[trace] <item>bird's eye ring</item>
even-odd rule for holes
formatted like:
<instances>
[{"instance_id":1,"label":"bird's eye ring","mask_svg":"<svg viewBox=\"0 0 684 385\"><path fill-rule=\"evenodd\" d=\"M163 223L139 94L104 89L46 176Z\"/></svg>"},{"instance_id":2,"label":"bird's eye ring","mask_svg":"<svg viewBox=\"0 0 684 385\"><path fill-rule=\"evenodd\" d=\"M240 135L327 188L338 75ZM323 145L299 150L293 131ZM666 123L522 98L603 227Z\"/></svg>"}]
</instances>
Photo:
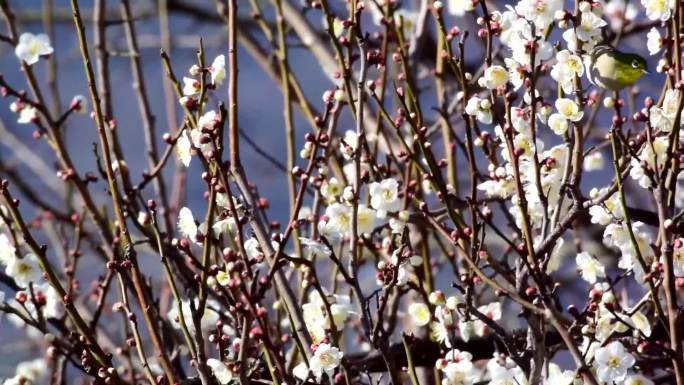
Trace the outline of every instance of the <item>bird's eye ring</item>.
<instances>
[{"instance_id":1,"label":"bird's eye ring","mask_svg":"<svg viewBox=\"0 0 684 385\"><path fill-rule=\"evenodd\" d=\"M639 64L637 60L633 60L631 64L631 66L635 69L639 68Z\"/></svg>"}]
</instances>

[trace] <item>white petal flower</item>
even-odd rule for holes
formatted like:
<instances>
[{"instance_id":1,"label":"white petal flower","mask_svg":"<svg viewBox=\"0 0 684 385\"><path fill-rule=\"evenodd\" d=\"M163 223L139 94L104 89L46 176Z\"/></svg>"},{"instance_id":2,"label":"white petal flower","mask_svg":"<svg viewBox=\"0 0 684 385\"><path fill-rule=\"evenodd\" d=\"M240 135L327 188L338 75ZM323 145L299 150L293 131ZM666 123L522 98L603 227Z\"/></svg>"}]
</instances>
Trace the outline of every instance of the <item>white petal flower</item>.
<instances>
[{"instance_id":1,"label":"white petal flower","mask_svg":"<svg viewBox=\"0 0 684 385\"><path fill-rule=\"evenodd\" d=\"M7 265L16 258L16 249L5 234L0 234L0 264Z\"/></svg>"},{"instance_id":2,"label":"white petal flower","mask_svg":"<svg viewBox=\"0 0 684 385\"><path fill-rule=\"evenodd\" d=\"M508 81L509 77L509 72L503 67L498 65L494 65L489 67L484 71L484 76L478 80L480 86L490 89L496 89L500 87L505 85Z\"/></svg>"},{"instance_id":3,"label":"white petal flower","mask_svg":"<svg viewBox=\"0 0 684 385\"><path fill-rule=\"evenodd\" d=\"M221 85L226 75L225 64L225 55L218 55L214 60L209 68L209 72L210 72L213 85Z\"/></svg>"},{"instance_id":4,"label":"white petal flower","mask_svg":"<svg viewBox=\"0 0 684 385\"><path fill-rule=\"evenodd\" d=\"M187 207L183 207L179 212L178 221L178 229L180 232L182 234L190 240L196 243L196 238L198 231L198 227L195 221L191 210Z\"/></svg>"},{"instance_id":5,"label":"white petal flower","mask_svg":"<svg viewBox=\"0 0 684 385\"><path fill-rule=\"evenodd\" d=\"M582 277L586 281L592 284L596 283L597 278L605 278L605 267L595 258L586 252L580 252L576 257L576 263Z\"/></svg>"},{"instance_id":6,"label":"white petal flower","mask_svg":"<svg viewBox=\"0 0 684 385\"><path fill-rule=\"evenodd\" d=\"M381 183L375 182L371 183L369 187L369 191L371 198L371 207L382 212L397 212L401 207L401 201L398 195L398 183L394 178L389 178L379 182Z\"/></svg>"},{"instance_id":7,"label":"white petal flower","mask_svg":"<svg viewBox=\"0 0 684 385\"><path fill-rule=\"evenodd\" d=\"M583 112L576 102L570 99L566 98L560 98L555 101L555 106L558 111L565 119L570 120L574 122L581 120L583 116Z\"/></svg>"},{"instance_id":8,"label":"white petal flower","mask_svg":"<svg viewBox=\"0 0 684 385\"><path fill-rule=\"evenodd\" d=\"M19 111L19 117L16 123L23 124L28 124L34 122L39 118L38 111L35 107L31 106L26 106Z\"/></svg>"},{"instance_id":9,"label":"white petal flower","mask_svg":"<svg viewBox=\"0 0 684 385\"><path fill-rule=\"evenodd\" d=\"M311 371L318 379L325 373L331 378L332 378L334 371L340 364L343 354L339 349L326 343L319 344L309 362Z\"/></svg>"},{"instance_id":10,"label":"white petal flower","mask_svg":"<svg viewBox=\"0 0 684 385\"><path fill-rule=\"evenodd\" d=\"M54 50L50 43L48 35L42 34L35 35L31 33L24 33L20 35L18 44L15 48L15 55L20 59L27 63L25 64L32 65L39 61L40 56L52 54Z\"/></svg>"},{"instance_id":11,"label":"white petal flower","mask_svg":"<svg viewBox=\"0 0 684 385\"><path fill-rule=\"evenodd\" d=\"M592 12L583 12L581 17L581 21L579 26L575 30L577 39L578 39L584 42L588 42L593 40L597 37L600 36L602 28L607 25L606 21Z\"/></svg>"},{"instance_id":12,"label":"white petal flower","mask_svg":"<svg viewBox=\"0 0 684 385\"><path fill-rule=\"evenodd\" d=\"M211 358L206 361L206 363L211 369L215 377L221 385L225 385L231 382L233 378L233 372L222 362L213 358Z\"/></svg>"},{"instance_id":13,"label":"white petal flower","mask_svg":"<svg viewBox=\"0 0 684 385\"><path fill-rule=\"evenodd\" d=\"M469 115L476 117L479 122L486 124L491 124L493 120L491 109L491 102L486 99L482 99L477 96L473 96L469 99L464 111Z\"/></svg>"},{"instance_id":14,"label":"white petal flower","mask_svg":"<svg viewBox=\"0 0 684 385\"><path fill-rule=\"evenodd\" d=\"M342 193L344 186L334 177L330 178L330 179L323 181L320 188L321 194L328 202L334 202L337 198Z\"/></svg>"},{"instance_id":15,"label":"white petal flower","mask_svg":"<svg viewBox=\"0 0 684 385\"><path fill-rule=\"evenodd\" d=\"M652 331L651 324L650 320L641 312L637 311L630 317L629 322L632 326L642 332L646 337L650 337Z\"/></svg>"},{"instance_id":16,"label":"white petal flower","mask_svg":"<svg viewBox=\"0 0 684 385\"><path fill-rule=\"evenodd\" d=\"M185 130L179 137L176 142L176 152L177 156L180 161L185 167L189 167L192 157L192 145L190 140L187 135L187 131Z\"/></svg>"},{"instance_id":17,"label":"white petal flower","mask_svg":"<svg viewBox=\"0 0 684 385\"><path fill-rule=\"evenodd\" d=\"M604 169L604 159L602 153L599 151L595 151L590 154L584 157L583 164L583 169L588 172L591 171L598 171Z\"/></svg>"},{"instance_id":18,"label":"white petal flower","mask_svg":"<svg viewBox=\"0 0 684 385\"><path fill-rule=\"evenodd\" d=\"M584 70L584 65L581 58L567 50L562 50L557 53L556 56L557 63L553 67L550 74L552 78L560 84L564 92L568 94L575 92L575 78L583 76Z\"/></svg>"},{"instance_id":19,"label":"white petal flower","mask_svg":"<svg viewBox=\"0 0 684 385\"><path fill-rule=\"evenodd\" d=\"M465 15L469 11L474 11L474 5L472 0L448 0L447 6L448 12L452 15L460 17Z\"/></svg>"},{"instance_id":20,"label":"white petal flower","mask_svg":"<svg viewBox=\"0 0 684 385\"><path fill-rule=\"evenodd\" d=\"M196 94L200 91L201 85L199 81L193 78L187 77L183 77L183 84L184 82L183 91L183 95L188 96L192 96Z\"/></svg>"},{"instance_id":21,"label":"white petal flower","mask_svg":"<svg viewBox=\"0 0 684 385\"><path fill-rule=\"evenodd\" d=\"M563 9L563 0L521 0L515 7L516 12L521 15L526 19L533 22L537 30L541 33L553 22L555 13Z\"/></svg>"},{"instance_id":22,"label":"white petal flower","mask_svg":"<svg viewBox=\"0 0 684 385\"><path fill-rule=\"evenodd\" d=\"M618 341L614 341L606 346L597 349L595 355L595 363L597 367L597 375L600 380L608 383L619 382L623 381L627 375L627 370L633 366L635 362L634 356L627 352L622 344Z\"/></svg>"},{"instance_id":23,"label":"white petal flower","mask_svg":"<svg viewBox=\"0 0 684 385\"><path fill-rule=\"evenodd\" d=\"M327 257L331 255L331 251L328 246L320 242L315 241L309 238L304 237L300 237L299 239L302 245L309 253L309 258L320 255L320 256Z\"/></svg>"},{"instance_id":24,"label":"white petal flower","mask_svg":"<svg viewBox=\"0 0 684 385\"><path fill-rule=\"evenodd\" d=\"M218 314L210 308L221 308L214 300L209 300L202 315L200 325L202 331L205 332L212 330L216 328L216 323L220 318ZM194 335L195 331L191 309L189 300L184 300L182 303L183 318L190 332ZM180 330L182 327L180 323L180 314L176 302L174 302L173 306L166 315L172 322L172 324L175 328ZM196 308L198 304L197 298L194 301L194 307Z\"/></svg>"},{"instance_id":25,"label":"white petal flower","mask_svg":"<svg viewBox=\"0 0 684 385\"><path fill-rule=\"evenodd\" d=\"M426 304L416 302L409 305L408 309L408 313L410 317L411 321L414 326L421 327L426 326L431 321L432 317L431 312L429 308Z\"/></svg>"},{"instance_id":26,"label":"white petal flower","mask_svg":"<svg viewBox=\"0 0 684 385\"><path fill-rule=\"evenodd\" d=\"M33 254L27 254L22 258L14 258L10 260L6 267L5 273L14 279L17 285L24 288L28 287L30 283L39 283L42 277L42 272L38 263L38 258Z\"/></svg>"},{"instance_id":27,"label":"white petal flower","mask_svg":"<svg viewBox=\"0 0 684 385\"><path fill-rule=\"evenodd\" d=\"M645 7L647 17L651 20L658 20L665 21L669 19L672 15L675 4L675 0L641 0L641 4Z\"/></svg>"},{"instance_id":28,"label":"white petal flower","mask_svg":"<svg viewBox=\"0 0 684 385\"><path fill-rule=\"evenodd\" d=\"M663 40L658 29L654 27L647 33L647 48L650 55L654 55L658 53L662 49L663 45Z\"/></svg>"},{"instance_id":29,"label":"white petal flower","mask_svg":"<svg viewBox=\"0 0 684 385\"><path fill-rule=\"evenodd\" d=\"M567 118L562 115L558 113L553 113L555 114L550 115L548 119L548 126L555 134L560 136L565 134L568 129L568 122Z\"/></svg>"}]
</instances>

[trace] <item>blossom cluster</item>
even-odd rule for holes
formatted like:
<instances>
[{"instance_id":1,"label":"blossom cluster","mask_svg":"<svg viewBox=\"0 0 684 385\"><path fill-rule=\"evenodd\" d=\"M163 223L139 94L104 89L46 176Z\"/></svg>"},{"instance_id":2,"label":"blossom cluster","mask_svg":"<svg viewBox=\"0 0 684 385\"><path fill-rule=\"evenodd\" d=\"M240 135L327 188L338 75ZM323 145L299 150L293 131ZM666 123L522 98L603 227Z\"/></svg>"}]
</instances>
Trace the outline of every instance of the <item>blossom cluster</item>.
<instances>
[{"instance_id":1,"label":"blossom cluster","mask_svg":"<svg viewBox=\"0 0 684 385\"><path fill-rule=\"evenodd\" d=\"M17 130L34 127L33 138L55 154L48 165L25 164L33 172L54 169L62 200L48 197L0 158L0 313L46 351L44 357L24 362L3 375L2 385L41 385L72 377L88 377L96 384L332 384L551 385L684 384L684 345L681 324L684 294L684 192L681 188L683 80L681 43L683 4L672 0L578 0L572 7L562 0L522 0L504 5L484 0L424 1L419 8L393 0L355 1L306 0L297 8L290 1L251 2L252 21L247 22L233 1L218 2L216 20L226 24L228 50L199 44L195 62L178 73L176 59L161 51L171 127L157 144L155 123L141 79L145 78L128 1L121 2L135 94L140 106L148 164L139 174L112 110L106 43L95 44L93 61L76 0L71 3L91 102L77 94L63 112L46 105L35 71L57 55L48 35L18 31L8 5L0 3L10 33L0 40L11 44L31 92L19 90L19 79L0 78L0 93L16 118ZM249 138L257 131L243 115L241 72L243 55L250 54L282 92L282 111L264 103L259 113L282 113L286 156L278 160ZM95 147L92 172L74 163L67 128L73 112L89 112L100 147ZM310 91L292 56L302 47L311 53L333 84ZM240 155L250 150L281 170L282 191L260 191L258 167L243 161ZM647 58L617 49L641 38ZM287 197L288 207L271 207L271 198ZM99 41L107 24L97 19ZM185 12L207 12L176 3ZM648 75L648 64L657 61L656 72ZM436 53L424 48L434 41Z\"/></svg>"}]
</instances>

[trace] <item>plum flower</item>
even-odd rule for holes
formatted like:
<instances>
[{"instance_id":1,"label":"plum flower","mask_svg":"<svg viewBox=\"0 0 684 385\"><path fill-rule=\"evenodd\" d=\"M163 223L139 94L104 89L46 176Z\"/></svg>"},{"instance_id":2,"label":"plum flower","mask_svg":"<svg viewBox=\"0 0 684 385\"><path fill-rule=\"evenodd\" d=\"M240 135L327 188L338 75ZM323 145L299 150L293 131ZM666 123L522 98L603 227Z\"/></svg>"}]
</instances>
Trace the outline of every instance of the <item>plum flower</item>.
<instances>
[{"instance_id":1,"label":"plum flower","mask_svg":"<svg viewBox=\"0 0 684 385\"><path fill-rule=\"evenodd\" d=\"M663 45L663 40L658 29L656 27L652 27L650 31L648 32L647 37L647 48L650 55L654 55L658 53L662 49Z\"/></svg>"},{"instance_id":2,"label":"plum flower","mask_svg":"<svg viewBox=\"0 0 684 385\"><path fill-rule=\"evenodd\" d=\"M19 111L19 117L16 123L23 124L28 124L34 122L39 118L38 111L35 107L31 106L26 106Z\"/></svg>"},{"instance_id":3,"label":"plum flower","mask_svg":"<svg viewBox=\"0 0 684 385\"><path fill-rule=\"evenodd\" d=\"M560 98L555 101L555 106L558 111L565 119L570 120L574 122L581 120L583 116L583 112L575 101L565 98Z\"/></svg>"},{"instance_id":4,"label":"plum flower","mask_svg":"<svg viewBox=\"0 0 684 385\"><path fill-rule=\"evenodd\" d=\"M509 76L508 71L503 67L498 65L494 65L487 68L484 73L484 76L478 80L479 85L488 89L496 89L503 86L508 82Z\"/></svg>"},{"instance_id":5,"label":"plum flower","mask_svg":"<svg viewBox=\"0 0 684 385\"><path fill-rule=\"evenodd\" d=\"M563 0L521 0L515 7L515 11L526 19L533 22L538 30L542 31L546 28L553 22L555 13L563 9Z\"/></svg>"},{"instance_id":6,"label":"plum flower","mask_svg":"<svg viewBox=\"0 0 684 385\"><path fill-rule=\"evenodd\" d=\"M600 35L603 27L607 25L606 21L592 12L583 12L581 18L580 24L576 30L576 38L584 42L593 41L596 37Z\"/></svg>"},{"instance_id":7,"label":"plum flower","mask_svg":"<svg viewBox=\"0 0 684 385\"><path fill-rule=\"evenodd\" d=\"M206 363L211 369L215 377L221 385L225 385L231 382L233 378L233 372L222 362L216 359L209 358Z\"/></svg>"},{"instance_id":8,"label":"plum flower","mask_svg":"<svg viewBox=\"0 0 684 385\"><path fill-rule=\"evenodd\" d=\"M225 55L218 55L214 60L209 68L209 71L211 75L211 81L214 86L222 84L223 81L226 75L225 64Z\"/></svg>"},{"instance_id":9,"label":"plum flower","mask_svg":"<svg viewBox=\"0 0 684 385\"><path fill-rule=\"evenodd\" d=\"M191 241L196 242L196 238L198 231L198 227L196 223L192 213L190 209L184 206L179 212L178 221L178 229L180 232L182 234L191 240Z\"/></svg>"},{"instance_id":10,"label":"plum flower","mask_svg":"<svg viewBox=\"0 0 684 385\"><path fill-rule=\"evenodd\" d=\"M421 327L425 326L431 321L432 317L431 311L427 305L423 303L416 302L409 305L408 312L411 322L414 326Z\"/></svg>"},{"instance_id":11,"label":"plum flower","mask_svg":"<svg viewBox=\"0 0 684 385\"><path fill-rule=\"evenodd\" d=\"M187 77L183 77L183 95L188 96L192 96L196 94L200 91L201 87L201 85L199 81L193 78Z\"/></svg>"},{"instance_id":12,"label":"plum flower","mask_svg":"<svg viewBox=\"0 0 684 385\"><path fill-rule=\"evenodd\" d=\"M447 3L448 12L452 15L460 17L465 15L469 11L474 11L474 4L472 0L449 0Z\"/></svg>"},{"instance_id":13,"label":"plum flower","mask_svg":"<svg viewBox=\"0 0 684 385\"><path fill-rule=\"evenodd\" d=\"M37 257L33 254L28 254L21 258L13 258L7 265L5 272L6 274L14 279L17 285L21 287L28 287L30 283L38 283L42 276L42 272L39 266Z\"/></svg>"},{"instance_id":14,"label":"plum flower","mask_svg":"<svg viewBox=\"0 0 684 385\"><path fill-rule=\"evenodd\" d=\"M19 41L15 49L15 54L19 59L24 61L27 65L32 65L39 61L40 56L52 54L54 50L50 43L48 35L42 34L35 35L27 32L20 35Z\"/></svg>"},{"instance_id":15,"label":"plum flower","mask_svg":"<svg viewBox=\"0 0 684 385\"><path fill-rule=\"evenodd\" d=\"M485 124L491 124L493 120L491 108L492 107L491 102L487 99L482 99L477 96L473 96L469 99L464 111L469 115L475 116L478 121Z\"/></svg>"},{"instance_id":16,"label":"plum flower","mask_svg":"<svg viewBox=\"0 0 684 385\"><path fill-rule=\"evenodd\" d=\"M8 237L4 234L0 234L0 264L6 265L16 258L16 250L10 241Z\"/></svg>"},{"instance_id":17,"label":"plum flower","mask_svg":"<svg viewBox=\"0 0 684 385\"><path fill-rule=\"evenodd\" d=\"M589 253L585 252L580 252L576 257L576 263L582 277L586 281L592 284L596 283L597 278L605 278L605 268L596 258L592 257Z\"/></svg>"},{"instance_id":18,"label":"plum flower","mask_svg":"<svg viewBox=\"0 0 684 385\"><path fill-rule=\"evenodd\" d=\"M557 113L553 113L555 114L550 115L548 119L547 123L549 127L555 134L560 136L565 134L568 129L568 120L562 115Z\"/></svg>"},{"instance_id":19,"label":"plum flower","mask_svg":"<svg viewBox=\"0 0 684 385\"><path fill-rule=\"evenodd\" d=\"M596 350L595 358L597 369L597 375L599 379L608 383L619 382L623 381L627 375L627 370L633 366L635 362L634 356L627 352L622 344L618 341L614 341L609 344Z\"/></svg>"},{"instance_id":20,"label":"plum flower","mask_svg":"<svg viewBox=\"0 0 684 385\"><path fill-rule=\"evenodd\" d=\"M671 17L675 4L675 0L641 0L641 4L645 7L647 17L651 20L655 20L666 21Z\"/></svg>"},{"instance_id":21,"label":"plum flower","mask_svg":"<svg viewBox=\"0 0 684 385\"><path fill-rule=\"evenodd\" d=\"M576 77L581 77L584 72L584 66L581 58L567 50L562 50L557 53L556 56L557 63L553 67L550 74L552 78L560 84L564 91L564 92L569 94L575 91L574 86Z\"/></svg>"},{"instance_id":22,"label":"plum flower","mask_svg":"<svg viewBox=\"0 0 684 385\"><path fill-rule=\"evenodd\" d=\"M401 201L398 195L398 182L391 177L380 182L374 182L369 186L369 190L371 198L370 204L374 209L378 210L378 215L384 217L386 212L397 212L401 207Z\"/></svg>"},{"instance_id":23,"label":"plum flower","mask_svg":"<svg viewBox=\"0 0 684 385\"><path fill-rule=\"evenodd\" d=\"M189 167L192 157L192 145L190 139L188 138L187 131L185 130L179 137L176 142L176 152L177 156L180 161L185 167Z\"/></svg>"},{"instance_id":24,"label":"plum flower","mask_svg":"<svg viewBox=\"0 0 684 385\"><path fill-rule=\"evenodd\" d=\"M333 374L338 366L340 366L340 362L344 354L337 348L328 344L319 344L309 362L311 372L319 379L324 373L328 375L328 377L333 378Z\"/></svg>"}]
</instances>

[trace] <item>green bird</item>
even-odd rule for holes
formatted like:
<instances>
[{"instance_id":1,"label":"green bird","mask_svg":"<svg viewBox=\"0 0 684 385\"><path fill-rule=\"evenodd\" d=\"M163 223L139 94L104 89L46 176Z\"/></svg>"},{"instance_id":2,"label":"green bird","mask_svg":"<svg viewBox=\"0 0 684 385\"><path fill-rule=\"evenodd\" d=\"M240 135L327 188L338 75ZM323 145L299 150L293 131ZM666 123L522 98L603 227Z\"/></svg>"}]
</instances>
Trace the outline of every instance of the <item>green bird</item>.
<instances>
[{"instance_id":1,"label":"green bird","mask_svg":"<svg viewBox=\"0 0 684 385\"><path fill-rule=\"evenodd\" d=\"M612 47L607 45L597 45L588 56L585 64L588 77L591 83L600 88L617 91L633 84L644 74L648 73L648 68L646 60L642 57L636 54L628 53L623 53Z\"/></svg>"}]
</instances>

